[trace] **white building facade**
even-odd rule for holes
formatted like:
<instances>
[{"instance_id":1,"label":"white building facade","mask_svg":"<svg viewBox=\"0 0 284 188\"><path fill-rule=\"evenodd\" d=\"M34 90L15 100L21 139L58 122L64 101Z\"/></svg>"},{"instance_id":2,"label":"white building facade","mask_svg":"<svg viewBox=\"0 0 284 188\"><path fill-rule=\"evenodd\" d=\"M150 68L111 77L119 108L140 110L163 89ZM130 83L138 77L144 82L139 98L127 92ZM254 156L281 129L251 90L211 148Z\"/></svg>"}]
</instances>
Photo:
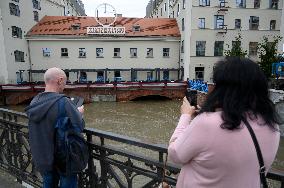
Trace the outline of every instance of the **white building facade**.
<instances>
[{"instance_id":1,"label":"white building facade","mask_svg":"<svg viewBox=\"0 0 284 188\"><path fill-rule=\"evenodd\" d=\"M232 46L236 36L240 33L242 37L242 47L247 50L250 58L257 61L257 43L260 42L263 36L267 36L272 40L273 36L280 35L281 17L283 4L282 0L213 0L151 0L147 6L146 17L165 17L176 18L181 32L181 51L180 60L184 68L184 79L202 79L206 81L212 81L212 72L215 64L224 54L224 50L228 49L227 45Z\"/></svg>"},{"instance_id":2,"label":"white building facade","mask_svg":"<svg viewBox=\"0 0 284 188\"><path fill-rule=\"evenodd\" d=\"M282 40L279 45L279 51L278 49L279 53L283 53L284 55L284 8L283 10L284 5L283 3L282 12L281 19L282 23L281 21L280 35L282 38Z\"/></svg>"},{"instance_id":3,"label":"white building facade","mask_svg":"<svg viewBox=\"0 0 284 188\"><path fill-rule=\"evenodd\" d=\"M29 43L31 58L31 63L32 81L37 81L42 80L42 74L46 69L56 66L61 68L66 71L70 82L101 82L124 81L146 81L181 80L183 72L181 68L179 59L180 34L178 26L175 19L169 19L125 18L119 17L115 23L118 27L125 27L125 34L99 35L93 35L87 34L87 27L96 26L95 28L103 28L97 24L95 19L91 17L57 17L47 16L42 19L39 24L33 27L26 37Z\"/></svg>"},{"instance_id":4,"label":"white building facade","mask_svg":"<svg viewBox=\"0 0 284 188\"><path fill-rule=\"evenodd\" d=\"M1 66L0 73L0 84L3 84L20 82L23 80L28 80L29 74L26 70L30 69L30 53L27 40L25 40L25 36L31 27L35 25L40 19L46 15L58 15L62 16L67 15L73 16L85 15L84 6L80 0L11 0L0 0L0 65Z\"/></svg>"}]
</instances>

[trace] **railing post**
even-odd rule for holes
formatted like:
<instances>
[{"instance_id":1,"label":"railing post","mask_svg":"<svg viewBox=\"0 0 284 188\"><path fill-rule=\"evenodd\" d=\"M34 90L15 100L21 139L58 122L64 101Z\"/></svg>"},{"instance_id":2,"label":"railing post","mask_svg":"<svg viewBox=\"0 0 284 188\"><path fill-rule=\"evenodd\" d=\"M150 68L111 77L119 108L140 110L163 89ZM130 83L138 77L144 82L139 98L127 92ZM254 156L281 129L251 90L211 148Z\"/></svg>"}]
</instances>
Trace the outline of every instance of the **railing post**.
<instances>
[{"instance_id":1,"label":"railing post","mask_svg":"<svg viewBox=\"0 0 284 188\"><path fill-rule=\"evenodd\" d=\"M101 176L100 178L101 182L101 186L99 187L103 188L107 188L107 182L108 176L107 178L108 166L106 162L105 163L106 156L106 152L103 148L102 150L100 150L101 157L100 161L101 169ZM104 138L102 137L100 137L101 142L101 146L105 145L104 144Z\"/></svg>"},{"instance_id":2,"label":"railing post","mask_svg":"<svg viewBox=\"0 0 284 188\"><path fill-rule=\"evenodd\" d=\"M95 188L98 187L98 178L96 174L96 167L94 165L93 156L92 158L93 151L91 147L89 147L89 152L88 167L87 172L89 176L89 184L91 188ZM88 143L92 143L92 135L87 133L87 141Z\"/></svg>"},{"instance_id":3,"label":"railing post","mask_svg":"<svg viewBox=\"0 0 284 188\"><path fill-rule=\"evenodd\" d=\"M163 180L163 172L164 174L163 170L164 171L163 167L161 168L162 167L157 167L157 173L159 181L160 182L164 181ZM163 164L164 164L163 153L164 152L159 152L159 162Z\"/></svg>"}]
</instances>

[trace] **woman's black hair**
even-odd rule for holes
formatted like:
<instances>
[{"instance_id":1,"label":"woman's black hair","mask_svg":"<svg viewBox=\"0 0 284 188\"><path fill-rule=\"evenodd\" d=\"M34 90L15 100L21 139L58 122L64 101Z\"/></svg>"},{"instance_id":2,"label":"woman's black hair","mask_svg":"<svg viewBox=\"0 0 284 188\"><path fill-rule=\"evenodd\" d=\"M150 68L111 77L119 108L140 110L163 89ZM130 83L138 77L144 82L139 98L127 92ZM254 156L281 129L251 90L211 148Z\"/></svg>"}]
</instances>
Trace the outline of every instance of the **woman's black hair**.
<instances>
[{"instance_id":1,"label":"woman's black hair","mask_svg":"<svg viewBox=\"0 0 284 188\"><path fill-rule=\"evenodd\" d=\"M275 130L276 130L275 124L280 124L279 119L273 104L269 97L268 82L266 77L258 65L250 59L237 57L229 57L218 62L213 72L213 80L215 84L213 91L209 93L206 101L202 106L200 113L207 112L213 112L219 108L222 110L222 118L224 122L221 126L222 128L232 130L240 128L240 124L243 118L245 118L248 112L252 113L255 117L260 115L268 126Z\"/></svg>"}]
</instances>

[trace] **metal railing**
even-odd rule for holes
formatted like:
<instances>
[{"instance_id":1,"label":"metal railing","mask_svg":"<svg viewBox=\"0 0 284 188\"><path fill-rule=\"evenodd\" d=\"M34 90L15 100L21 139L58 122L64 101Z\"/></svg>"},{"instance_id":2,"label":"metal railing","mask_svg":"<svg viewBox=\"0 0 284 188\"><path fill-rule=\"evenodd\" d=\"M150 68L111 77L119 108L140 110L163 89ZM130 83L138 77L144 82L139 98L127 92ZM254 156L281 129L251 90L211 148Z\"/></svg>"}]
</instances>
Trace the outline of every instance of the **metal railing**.
<instances>
[{"instance_id":1,"label":"metal railing","mask_svg":"<svg viewBox=\"0 0 284 188\"><path fill-rule=\"evenodd\" d=\"M140 140L116 134L95 129L87 128L84 132L89 145L89 152L90 156L87 168L79 175L79 187L89 188L98 187L124 187L142 187L146 188L155 187L162 181L163 177L164 162L166 158L167 146L148 143ZM28 141L28 136L27 117L25 114L4 109L0 109L0 168L5 171L16 177L19 182L24 182L36 187L41 187L41 175L36 171L32 162L32 158ZM168 163L165 167L166 171L164 181L171 185L175 186L176 182L176 177L180 170L178 166ZM281 172L270 171L267 177L273 185L276 184L284 188L284 174Z\"/></svg>"},{"instance_id":2,"label":"metal railing","mask_svg":"<svg viewBox=\"0 0 284 188\"><path fill-rule=\"evenodd\" d=\"M185 88L186 86L186 82L180 81L176 81L172 82L168 81L163 81L165 82L122 82L102 83L85 83L71 84L67 84L65 89L67 90L74 89L81 89L83 88L88 90L94 88L112 88L116 90L122 88L141 89L161 88L170 89L181 88ZM5 85L0 85L0 93L2 92L17 91L33 91L31 92L38 91L43 91L46 85L42 84L7 84Z\"/></svg>"}]
</instances>

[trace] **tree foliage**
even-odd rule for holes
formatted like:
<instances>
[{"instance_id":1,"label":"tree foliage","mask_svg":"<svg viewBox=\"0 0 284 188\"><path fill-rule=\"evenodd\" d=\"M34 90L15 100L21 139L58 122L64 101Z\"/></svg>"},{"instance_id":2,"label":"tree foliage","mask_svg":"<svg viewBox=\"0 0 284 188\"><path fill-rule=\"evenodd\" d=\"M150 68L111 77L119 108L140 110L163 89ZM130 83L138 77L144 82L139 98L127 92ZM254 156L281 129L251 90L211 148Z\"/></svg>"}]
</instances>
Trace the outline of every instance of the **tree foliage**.
<instances>
[{"instance_id":1,"label":"tree foliage","mask_svg":"<svg viewBox=\"0 0 284 188\"><path fill-rule=\"evenodd\" d=\"M272 69L272 63L278 62L280 57L281 57L277 52L278 44L282 39L282 37L278 36L274 36L273 39L274 40L270 42L267 35L262 38L262 40L258 45L258 56L260 59L259 65L264 72L265 74L268 78L271 77Z\"/></svg>"},{"instance_id":2,"label":"tree foliage","mask_svg":"<svg viewBox=\"0 0 284 188\"><path fill-rule=\"evenodd\" d=\"M241 43L242 37L240 33L238 33L238 34L235 38L234 45L233 43L231 49L229 44L227 44L228 50L224 50L226 51L224 53L226 57L246 57L248 53L247 54L247 50L244 50L241 45Z\"/></svg>"}]
</instances>

